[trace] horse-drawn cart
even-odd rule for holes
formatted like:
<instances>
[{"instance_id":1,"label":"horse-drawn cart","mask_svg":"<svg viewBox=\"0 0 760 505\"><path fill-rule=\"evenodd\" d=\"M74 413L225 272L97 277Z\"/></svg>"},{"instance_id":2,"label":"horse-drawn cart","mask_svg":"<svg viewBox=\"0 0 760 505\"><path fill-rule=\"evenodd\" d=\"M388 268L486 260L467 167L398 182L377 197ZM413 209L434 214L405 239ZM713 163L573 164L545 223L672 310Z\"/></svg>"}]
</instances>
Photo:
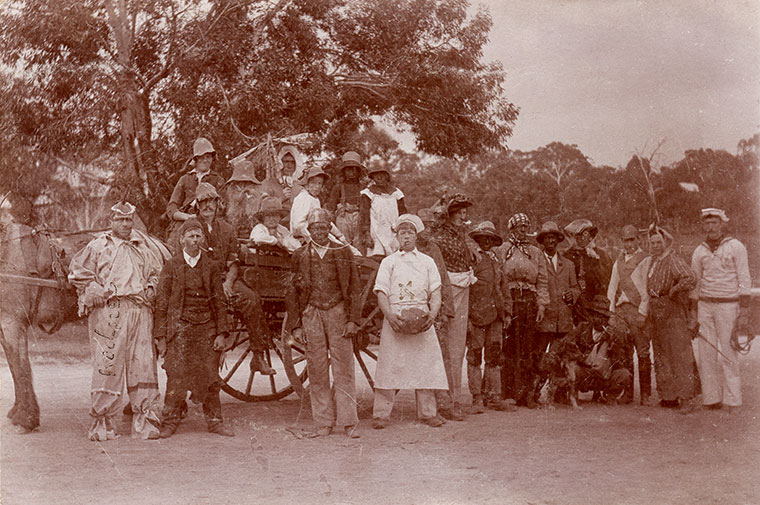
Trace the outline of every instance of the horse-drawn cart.
<instances>
[{"instance_id":1,"label":"horse-drawn cart","mask_svg":"<svg viewBox=\"0 0 760 505\"><path fill-rule=\"evenodd\" d=\"M233 332L235 338L233 347L226 354L219 374L223 381L222 389L233 397L247 402L277 400L287 396L294 392L300 396L304 395L307 378L305 350L305 343L295 341L284 330L286 314L285 296L291 279L290 268L290 256L275 248L261 247L253 251L242 245L240 256L241 263L240 271L245 283L261 297L264 311L269 327L264 336L267 346L265 357L268 364L278 372L274 375L268 376L256 373L251 368L251 351L247 329L240 320L236 319ZM362 287L361 294L362 317L359 324L359 332L354 339L354 355L369 384L374 386L367 359L377 360L377 356L369 347L371 335L379 333L379 311L372 288L379 263L368 258L356 257Z\"/></svg>"}]
</instances>

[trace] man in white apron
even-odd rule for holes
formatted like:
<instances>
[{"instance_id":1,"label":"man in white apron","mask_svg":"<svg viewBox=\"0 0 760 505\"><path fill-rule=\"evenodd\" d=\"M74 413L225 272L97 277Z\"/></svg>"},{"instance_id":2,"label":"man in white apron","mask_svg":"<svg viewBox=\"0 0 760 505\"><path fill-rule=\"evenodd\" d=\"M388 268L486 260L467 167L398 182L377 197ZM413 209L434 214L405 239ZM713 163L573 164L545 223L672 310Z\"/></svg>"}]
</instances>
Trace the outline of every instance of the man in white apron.
<instances>
[{"instance_id":1,"label":"man in white apron","mask_svg":"<svg viewBox=\"0 0 760 505\"><path fill-rule=\"evenodd\" d=\"M416 249L416 235L424 229L421 219L415 215L405 214L397 219L394 227L400 247L398 251L383 259L378 270L374 290L384 317L375 380L375 391L373 413L373 428L383 429L389 420L396 392L400 389L415 389L417 404L417 415L421 422L433 427L441 426L444 422L437 414L435 390L448 388L443 359L433 324L441 305L441 279L434 260Z\"/></svg>"}]
</instances>

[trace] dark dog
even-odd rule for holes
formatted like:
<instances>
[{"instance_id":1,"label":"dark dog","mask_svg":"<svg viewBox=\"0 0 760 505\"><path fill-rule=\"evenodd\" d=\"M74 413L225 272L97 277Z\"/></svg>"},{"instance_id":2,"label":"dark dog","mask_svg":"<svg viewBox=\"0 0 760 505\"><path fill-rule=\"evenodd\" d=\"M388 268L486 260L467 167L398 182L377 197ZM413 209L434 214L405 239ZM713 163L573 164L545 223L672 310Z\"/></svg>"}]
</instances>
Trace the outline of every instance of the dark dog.
<instances>
[{"instance_id":1,"label":"dark dog","mask_svg":"<svg viewBox=\"0 0 760 505\"><path fill-rule=\"evenodd\" d=\"M560 339L552 342L548 351L542 357L539 367L541 382L547 381L548 405L552 405L559 397L567 397L573 409L580 409L578 402L577 377L580 368L585 366L584 358L575 341L575 336L573 332Z\"/></svg>"}]
</instances>

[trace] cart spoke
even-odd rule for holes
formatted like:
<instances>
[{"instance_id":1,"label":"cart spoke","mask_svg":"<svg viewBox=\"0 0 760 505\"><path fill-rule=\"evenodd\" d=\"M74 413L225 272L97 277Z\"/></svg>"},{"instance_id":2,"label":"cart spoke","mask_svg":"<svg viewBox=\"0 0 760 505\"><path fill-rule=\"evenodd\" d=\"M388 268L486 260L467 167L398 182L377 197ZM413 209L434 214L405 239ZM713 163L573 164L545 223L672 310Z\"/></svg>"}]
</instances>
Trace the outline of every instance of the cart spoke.
<instances>
[{"instance_id":1,"label":"cart spoke","mask_svg":"<svg viewBox=\"0 0 760 505\"><path fill-rule=\"evenodd\" d=\"M242 353L240 357L234 365L223 379L224 382L228 382L231 377L232 377L239 367L247 355L251 352L250 348L246 348L246 350Z\"/></svg>"}]
</instances>

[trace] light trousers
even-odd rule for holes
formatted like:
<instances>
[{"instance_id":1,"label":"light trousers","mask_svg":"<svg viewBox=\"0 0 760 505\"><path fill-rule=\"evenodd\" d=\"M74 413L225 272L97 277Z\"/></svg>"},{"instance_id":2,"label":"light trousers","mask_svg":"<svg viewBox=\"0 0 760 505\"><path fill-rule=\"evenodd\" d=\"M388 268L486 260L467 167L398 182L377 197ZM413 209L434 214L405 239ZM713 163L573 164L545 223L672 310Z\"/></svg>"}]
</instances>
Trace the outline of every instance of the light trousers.
<instances>
[{"instance_id":1,"label":"light trousers","mask_svg":"<svg viewBox=\"0 0 760 505\"><path fill-rule=\"evenodd\" d=\"M394 400L398 390L388 389L375 389L374 394L373 417L381 419L389 419L393 408ZM417 413L417 417L421 419L428 419L437 416L435 390L429 389L417 389L415 392Z\"/></svg>"},{"instance_id":2,"label":"light trousers","mask_svg":"<svg viewBox=\"0 0 760 505\"><path fill-rule=\"evenodd\" d=\"M704 405L720 403L729 406L738 406L742 404L740 375L738 362L740 357L730 344L731 335L738 314L739 302L718 303L699 301L698 306L698 320L700 327L700 333L704 337L731 360L728 360L722 356L702 338L698 338L696 346L697 362L701 384Z\"/></svg>"},{"instance_id":3,"label":"light trousers","mask_svg":"<svg viewBox=\"0 0 760 505\"><path fill-rule=\"evenodd\" d=\"M310 388L310 395L313 420L320 427L339 427L352 426L358 423L354 370L353 339L345 337L346 318L343 302L324 311L309 304L302 314L302 327L307 340L306 350L307 366ZM330 370L332 370L333 381L332 388L330 382Z\"/></svg>"}]
</instances>

